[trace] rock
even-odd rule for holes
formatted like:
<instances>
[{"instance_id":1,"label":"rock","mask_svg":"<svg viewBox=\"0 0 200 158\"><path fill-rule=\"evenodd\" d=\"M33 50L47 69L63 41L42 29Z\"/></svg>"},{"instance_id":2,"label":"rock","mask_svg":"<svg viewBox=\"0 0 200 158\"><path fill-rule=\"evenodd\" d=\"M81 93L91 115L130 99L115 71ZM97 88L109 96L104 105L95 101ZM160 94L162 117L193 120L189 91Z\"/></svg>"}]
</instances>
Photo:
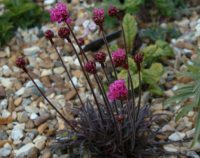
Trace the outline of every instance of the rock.
<instances>
[{"instance_id":1,"label":"rock","mask_svg":"<svg viewBox=\"0 0 200 158\"><path fill-rule=\"evenodd\" d=\"M29 149L30 151L33 147L34 149L34 144L33 143L29 143L25 145L20 148L21 149L15 150L16 158L23 158L28 155Z\"/></svg>"},{"instance_id":2,"label":"rock","mask_svg":"<svg viewBox=\"0 0 200 158\"><path fill-rule=\"evenodd\" d=\"M34 148L31 148L28 152L27 158L38 158L39 157L39 153L40 153L38 149L36 147L32 147Z\"/></svg>"},{"instance_id":3,"label":"rock","mask_svg":"<svg viewBox=\"0 0 200 158\"><path fill-rule=\"evenodd\" d=\"M0 106L0 110L5 109L7 109L8 101L7 99L3 99L2 101L1 99Z\"/></svg>"},{"instance_id":4,"label":"rock","mask_svg":"<svg viewBox=\"0 0 200 158\"><path fill-rule=\"evenodd\" d=\"M49 117L49 114L45 113L46 114L43 114L39 117L34 120L35 125L38 126L47 121Z\"/></svg>"},{"instance_id":5,"label":"rock","mask_svg":"<svg viewBox=\"0 0 200 158\"><path fill-rule=\"evenodd\" d=\"M25 87L21 87L18 91L15 92L15 95L20 96L23 94L24 94L25 90Z\"/></svg>"},{"instance_id":6,"label":"rock","mask_svg":"<svg viewBox=\"0 0 200 158\"><path fill-rule=\"evenodd\" d=\"M0 158L2 156L3 157L7 157L11 154L12 148L9 143L6 143L3 148L0 149Z\"/></svg>"},{"instance_id":7,"label":"rock","mask_svg":"<svg viewBox=\"0 0 200 158\"><path fill-rule=\"evenodd\" d=\"M44 0L44 4L47 5L49 5L55 3L55 0Z\"/></svg>"},{"instance_id":8,"label":"rock","mask_svg":"<svg viewBox=\"0 0 200 158\"><path fill-rule=\"evenodd\" d=\"M163 132L170 131L174 131L175 130L174 127L173 127L168 124L167 124L160 130Z\"/></svg>"},{"instance_id":9,"label":"rock","mask_svg":"<svg viewBox=\"0 0 200 158\"><path fill-rule=\"evenodd\" d=\"M17 119L20 123L24 123L28 122L29 118L26 112L21 112L17 114Z\"/></svg>"},{"instance_id":10,"label":"rock","mask_svg":"<svg viewBox=\"0 0 200 158\"><path fill-rule=\"evenodd\" d=\"M41 158L52 158L52 156L51 151L47 149L48 150L43 151L45 152L43 153Z\"/></svg>"},{"instance_id":11,"label":"rock","mask_svg":"<svg viewBox=\"0 0 200 158\"><path fill-rule=\"evenodd\" d=\"M76 87L78 84L78 79L76 77L72 77L72 81Z\"/></svg>"},{"instance_id":12,"label":"rock","mask_svg":"<svg viewBox=\"0 0 200 158\"><path fill-rule=\"evenodd\" d=\"M76 91L74 90L72 90L68 92L67 93L65 97L66 100L68 101L72 99L76 96Z\"/></svg>"},{"instance_id":13,"label":"rock","mask_svg":"<svg viewBox=\"0 0 200 158\"><path fill-rule=\"evenodd\" d=\"M41 71L42 71L41 73L41 77L52 75L53 73L51 69L42 69Z\"/></svg>"},{"instance_id":14,"label":"rock","mask_svg":"<svg viewBox=\"0 0 200 158\"><path fill-rule=\"evenodd\" d=\"M42 132L46 131L44 130L48 128L48 124L46 123L41 124L38 128L38 132L40 133L44 133Z\"/></svg>"},{"instance_id":15,"label":"rock","mask_svg":"<svg viewBox=\"0 0 200 158\"><path fill-rule=\"evenodd\" d=\"M3 64L2 69L3 76L8 77L12 74L12 72L10 68L6 65L4 65Z\"/></svg>"},{"instance_id":16,"label":"rock","mask_svg":"<svg viewBox=\"0 0 200 158\"><path fill-rule=\"evenodd\" d=\"M0 86L0 99L4 99L6 96L6 92L3 86Z\"/></svg>"},{"instance_id":17,"label":"rock","mask_svg":"<svg viewBox=\"0 0 200 158\"><path fill-rule=\"evenodd\" d=\"M72 70L72 75L78 78L80 78L83 74L83 72L79 70L74 70L73 72Z\"/></svg>"},{"instance_id":18,"label":"rock","mask_svg":"<svg viewBox=\"0 0 200 158\"><path fill-rule=\"evenodd\" d=\"M200 158L200 156L194 151L187 151L186 155L189 157L194 158Z\"/></svg>"},{"instance_id":19,"label":"rock","mask_svg":"<svg viewBox=\"0 0 200 158\"><path fill-rule=\"evenodd\" d=\"M8 78L0 77L0 82L3 86L4 87L8 89L12 89L13 85L16 80L16 78Z\"/></svg>"},{"instance_id":20,"label":"rock","mask_svg":"<svg viewBox=\"0 0 200 158\"><path fill-rule=\"evenodd\" d=\"M41 68L48 69L52 68L54 64L53 63L51 60L52 59L47 58L45 59L39 63L39 65Z\"/></svg>"},{"instance_id":21,"label":"rock","mask_svg":"<svg viewBox=\"0 0 200 158\"><path fill-rule=\"evenodd\" d=\"M22 102L22 98L21 97L14 100L14 104L15 106L19 106Z\"/></svg>"},{"instance_id":22,"label":"rock","mask_svg":"<svg viewBox=\"0 0 200 158\"><path fill-rule=\"evenodd\" d=\"M178 152L178 150L174 145L170 144L168 145L164 145L164 147L163 147L165 151L170 152Z\"/></svg>"},{"instance_id":23,"label":"rock","mask_svg":"<svg viewBox=\"0 0 200 158\"><path fill-rule=\"evenodd\" d=\"M39 51L40 53L41 49L37 46L31 46L33 47L23 49L25 55L28 56L36 56Z\"/></svg>"},{"instance_id":24,"label":"rock","mask_svg":"<svg viewBox=\"0 0 200 158\"><path fill-rule=\"evenodd\" d=\"M23 131L25 128L25 124L18 124L16 125L15 125L11 133L11 137L14 141L21 140L19 139L23 138L24 134L23 135Z\"/></svg>"},{"instance_id":25,"label":"rock","mask_svg":"<svg viewBox=\"0 0 200 158\"><path fill-rule=\"evenodd\" d=\"M26 124L26 126L25 124L26 129L31 129L35 127L33 126L35 126L33 121L31 120L29 120Z\"/></svg>"},{"instance_id":26,"label":"rock","mask_svg":"<svg viewBox=\"0 0 200 158\"><path fill-rule=\"evenodd\" d=\"M54 73L57 74L61 74L66 70L62 67L57 67L53 69Z\"/></svg>"},{"instance_id":27,"label":"rock","mask_svg":"<svg viewBox=\"0 0 200 158\"><path fill-rule=\"evenodd\" d=\"M176 132L172 134L168 137L169 140L176 141L183 140L183 138L184 138L186 134L181 132Z\"/></svg>"},{"instance_id":28,"label":"rock","mask_svg":"<svg viewBox=\"0 0 200 158\"><path fill-rule=\"evenodd\" d=\"M40 110L36 107L34 106L25 106L25 108L26 112L33 113L39 113Z\"/></svg>"},{"instance_id":29,"label":"rock","mask_svg":"<svg viewBox=\"0 0 200 158\"><path fill-rule=\"evenodd\" d=\"M45 146L45 145L47 138L44 136L38 135L33 141L35 144L36 148L39 148L37 149L42 150Z\"/></svg>"},{"instance_id":30,"label":"rock","mask_svg":"<svg viewBox=\"0 0 200 158\"><path fill-rule=\"evenodd\" d=\"M1 130L0 135L0 140L7 140L8 139L8 135L6 131L5 130Z\"/></svg>"},{"instance_id":31,"label":"rock","mask_svg":"<svg viewBox=\"0 0 200 158\"><path fill-rule=\"evenodd\" d=\"M187 139L188 138L192 138L194 136L195 132L195 128L192 129L186 132Z\"/></svg>"},{"instance_id":32,"label":"rock","mask_svg":"<svg viewBox=\"0 0 200 158\"><path fill-rule=\"evenodd\" d=\"M31 120L34 120L39 117L36 113L32 113L30 117Z\"/></svg>"}]
</instances>

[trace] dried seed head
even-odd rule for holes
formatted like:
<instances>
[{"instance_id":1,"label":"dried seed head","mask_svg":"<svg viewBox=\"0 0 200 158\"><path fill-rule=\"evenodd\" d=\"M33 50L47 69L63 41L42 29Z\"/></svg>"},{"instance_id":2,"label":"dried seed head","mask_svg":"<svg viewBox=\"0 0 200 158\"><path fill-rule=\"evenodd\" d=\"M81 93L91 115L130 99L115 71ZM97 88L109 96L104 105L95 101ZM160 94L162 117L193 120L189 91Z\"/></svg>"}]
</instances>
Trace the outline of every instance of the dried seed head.
<instances>
[{"instance_id":1,"label":"dried seed head","mask_svg":"<svg viewBox=\"0 0 200 158\"><path fill-rule=\"evenodd\" d=\"M58 34L60 38L65 39L69 38L70 32L70 30L69 29L65 27L62 27L58 30Z\"/></svg>"},{"instance_id":2,"label":"dried seed head","mask_svg":"<svg viewBox=\"0 0 200 158\"><path fill-rule=\"evenodd\" d=\"M86 72L93 74L96 74L97 73L96 66L95 62L91 61L88 61L84 66Z\"/></svg>"},{"instance_id":3,"label":"dried seed head","mask_svg":"<svg viewBox=\"0 0 200 158\"><path fill-rule=\"evenodd\" d=\"M106 54L105 53L100 51L101 52L97 52L94 57L96 59L94 60L100 63L100 64L104 64L104 63L106 59Z\"/></svg>"},{"instance_id":4,"label":"dried seed head","mask_svg":"<svg viewBox=\"0 0 200 158\"><path fill-rule=\"evenodd\" d=\"M23 69L23 67L24 69L27 64L24 58L22 57L17 57L16 62L16 66Z\"/></svg>"},{"instance_id":5,"label":"dried seed head","mask_svg":"<svg viewBox=\"0 0 200 158\"><path fill-rule=\"evenodd\" d=\"M46 38L46 39L51 40L54 36L54 34L52 30L47 30L44 34Z\"/></svg>"}]
</instances>

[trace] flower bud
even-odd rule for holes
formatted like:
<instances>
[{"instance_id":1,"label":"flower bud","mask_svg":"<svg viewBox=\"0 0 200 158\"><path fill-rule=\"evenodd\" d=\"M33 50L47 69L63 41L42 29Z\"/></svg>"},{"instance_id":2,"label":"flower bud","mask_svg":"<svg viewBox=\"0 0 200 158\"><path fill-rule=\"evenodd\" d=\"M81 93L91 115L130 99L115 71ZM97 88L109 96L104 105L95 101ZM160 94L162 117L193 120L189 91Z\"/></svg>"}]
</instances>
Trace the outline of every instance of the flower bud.
<instances>
[{"instance_id":1,"label":"flower bud","mask_svg":"<svg viewBox=\"0 0 200 158\"><path fill-rule=\"evenodd\" d=\"M124 49L119 48L119 49L113 52L112 53L112 59L115 66L115 67L119 67L124 65L126 61L126 55Z\"/></svg>"},{"instance_id":2,"label":"flower bud","mask_svg":"<svg viewBox=\"0 0 200 158\"><path fill-rule=\"evenodd\" d=\"M111 5L108 10L108 15L111 16L117 16L118 12L119 12L117 8L115 6Z\"/></svg>"},{"instance_id":3,"label":"flower bud","mask_svg":"<svg viewBox=\"0 0 200 158\"><path fill-rule=\"evenodd\" d=\"M24 58L22 57L17 57L16 62L16 66L20 68L25 68L25 67L27 64Z\"/></svg>"},{"instance_id":4,"label":"flower bud","mask_svg":"<svg viewBox=\"0 0 200 158\"><path fill-rule=\"evenodd\" d=\"M85 66L84 64L85 71L92 74L96 74L97 73L96 66L95 62L91 61L87 61L89 62L86 62Z\"/></svg>"},{"instance_id":5,"label":"flower bud","mask_svg":"<svg viewBox=\"0 0 200 158\"><path fill-rule=\"evenodd\" d=\"M100 64L104 64L104 63L106 59L106 54L105 53L100 51L101 52L97 52L94 57L96 59L94 60L100 63Z\"/></svg>"},{"instance_id":6,"label":"flower bud","mask_svg":"<svg viewBox=\"0 0 200 158\"><path fill-rule=\"evenodd\" d=\"M134 60L137 65L142 63L143 61L143 55L139 53L135 54L133 58L134 58Z\"/></svg>"},{"instance_id":7,"label":"flower bud","mask_svg":"<svg viewBox=\"0 0 200 158\"><path fill-rule=\"evenodd\" d=\"M83 38L79 38L78 40L78 44L81 46L85 45L83 44L85 43Z\"/></svg>"},{"instance_id":8,"label":"flower bud","mask_svg":"<svg viewBox=\"0 0 200 158\"><path fill-rule=\"evenodd\" d=\"M54 34L52 30L47 30L44 34L46 38L46 39L51 40L54 36Z\"/></svg>"},{"instance_id":9,"label":"flower bud","mask_svg":"<svg viewBox=\"0 0 200 158\"><path fill-rule=\"evenodd\" d=\"M62 27L58 30L58 34L60 38L65 39L69 38L70 32L70 30L69 29L65 27Z\"/></svg>"},{"instance_id":10,"label":"flower bud","mask_svg":"<svg viewBox=\"0 0 200 158\"><path fill-rule=\"evenodd\" d=\"M97 25L101 27L102 27L103 24L105 19L104 10L105 9L99 9L95 8L93 11L93 20L96 24Z\"/></svg>"}]
</instances>

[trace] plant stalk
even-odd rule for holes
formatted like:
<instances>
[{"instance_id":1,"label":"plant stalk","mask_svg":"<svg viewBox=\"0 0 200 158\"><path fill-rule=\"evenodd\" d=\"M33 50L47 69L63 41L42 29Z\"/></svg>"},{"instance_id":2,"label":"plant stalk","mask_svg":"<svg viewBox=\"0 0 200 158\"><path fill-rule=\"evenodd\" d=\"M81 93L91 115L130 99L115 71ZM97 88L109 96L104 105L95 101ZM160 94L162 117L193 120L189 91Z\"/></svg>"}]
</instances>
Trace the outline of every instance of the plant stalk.
<instances>
[{"instance_id":1,"label":"plant stalk","mask_svg":"<svg viewBox=\"0 0 200 158\"><path fill-rule=\"evenodd\" d=\"M78 97L82 106L84 106L83 102L81 98L75 85L73 82L71 77L64 62L59 52L58 51L58 50L55 45L53 41L51 39L51 43L54 48L55 49L58 56L62 64L69 79L72 85L75 90Z\"/></svg>"},{"instance_id":2,"label":"plant stalk","mask_svg":"<svg viewBox=\"0 0 200 158\"><path fill-rule=\"evenodd\" d=\"M42 90L41 90L37 84L31 76L26 68L24 67L23 69L24 71L29 77L33 83L40 93L49 104L61 117L76 133L77 131L73 125L64 117L61 113L53 104L45 95Z\"/></svg>"}]
</instances>

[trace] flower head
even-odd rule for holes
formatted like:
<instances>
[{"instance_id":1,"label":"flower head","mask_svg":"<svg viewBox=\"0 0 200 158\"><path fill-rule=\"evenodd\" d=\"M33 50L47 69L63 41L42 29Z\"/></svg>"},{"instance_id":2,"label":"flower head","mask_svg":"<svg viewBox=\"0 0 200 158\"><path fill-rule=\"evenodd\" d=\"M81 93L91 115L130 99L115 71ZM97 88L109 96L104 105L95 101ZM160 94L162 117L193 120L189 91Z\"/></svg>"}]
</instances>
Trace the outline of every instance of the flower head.
<instances>
[{"instance_id":1,"label":"flower head","mask_svg":"<svg viewBox=\"0 0 200 158\"><path fill-rule=\"evenodd\" d=\"M128 89L127 89L125 84L125 80L121 79L119 80L114 81L111 85L110 83L109 89L107 95L109 100L112 101L118 100L122 100L126 98L127 98L128 93Z\"/></svg>"},{"instance_id":2,"label":"flower head","mask_svg":"<svg viewBox=\"0 0 200 158\"><path fill-rule=\"evenodd\" d=\"M92 74L96 74L97 73L96 66L95 62L91 61L87 61L89 62L86 62L85 66L84 64L85 71Z\"/></svg>"},{"instance_id":3,"label":"flower head","mask_svg":"<svg viewBox=\"0 0 200 158\"><path fill-rule=\"evenodd\" d=\"M58 30L58 34L60 38L65 39L69 38L70 32L70 30L69 29L65 27L62 27Z\"/></svg>"},{"instance_id":4,"label":"flower head","mask_svg":"<svg viewBox=\"0 0 200 158\"><path fill-rule=\"evenodd\" d=\"M20 68L25 68L26 64L27 64L24 58L22 57L18 57L16 60L16 66Z\"/></svg>"},{"instance_id":5,"label":"flower head","mask_svg":"<svg viewBox=\"0 0 200 158\"><path fill-rule=\"evenodd\" d=\"M108 10L108 15L111 16L117 16L117 15L119 11L115 6L111 5L110 6Z\"/></svg>"},{"instance_id":6,"label":"flower head","mask_svg":"<svg viewBox=\"0 0 200 158\"><path fill-rule=\"evenodd\" d=\"M51 40L54 36L54 34L52 30L47 30L44 34L46 38L46 39Z\"/></svg>"},{"instance_id":7,"label":"flower head","mask_svg":"<svg viewBox=\"0 0 200 158\"><path fill-rule=\"evenodd\" d=\"M96 59L94 60L100 63L100 64L104 64L104 63L106 59L106 54L105 53L100 51L101 52L97 52L94 57Z\"/></svg>"},{"instance_id":8,"label":"flower head","mask_svg":"<svg viewBox=\"0 0 200 158\"><path fill-rule=\"evenodd\" d=\"M102 27L104 20L105 20L104 9L100 8L99 9L95 8L93 11L93 20L96 24L97 25L101 27Z\"/></svg>"},{"instance_id":9,"label":"flower head","mask_svg":"<svg viewBox=\"0 0 200 158\"><path fill-rule=\"evenodd\" d=\"M79 38L78 40L78 44L81 46L85 45L83 44L85 43L83 38Z\"/></svg>"},{"instance_id":10,"label":"flower head","mask_svg":"<svg viewBox=\"0 0 200 158\"><path fill-rule=\"evenodd\" d=\"M69 13L69 12L66 5L64 3L60 2L55 6L55 7L50 10L50 15L51 21L61 23L61 22L65 22L69 24L70 22L71 24L71 19Z\"/></svg>"},{"instance_id":11,"label":"flower head","mask_svg":"<svg viewBox=\"0 0 200 158\"><path fill-rule=\"evenodd\" d=\"M124 49L119 48L118 50L113 52L112 55L112 59L115 66L115 67L119 67L124 65L126 61L126 55Z\"/></svg>"}]
</instances>

